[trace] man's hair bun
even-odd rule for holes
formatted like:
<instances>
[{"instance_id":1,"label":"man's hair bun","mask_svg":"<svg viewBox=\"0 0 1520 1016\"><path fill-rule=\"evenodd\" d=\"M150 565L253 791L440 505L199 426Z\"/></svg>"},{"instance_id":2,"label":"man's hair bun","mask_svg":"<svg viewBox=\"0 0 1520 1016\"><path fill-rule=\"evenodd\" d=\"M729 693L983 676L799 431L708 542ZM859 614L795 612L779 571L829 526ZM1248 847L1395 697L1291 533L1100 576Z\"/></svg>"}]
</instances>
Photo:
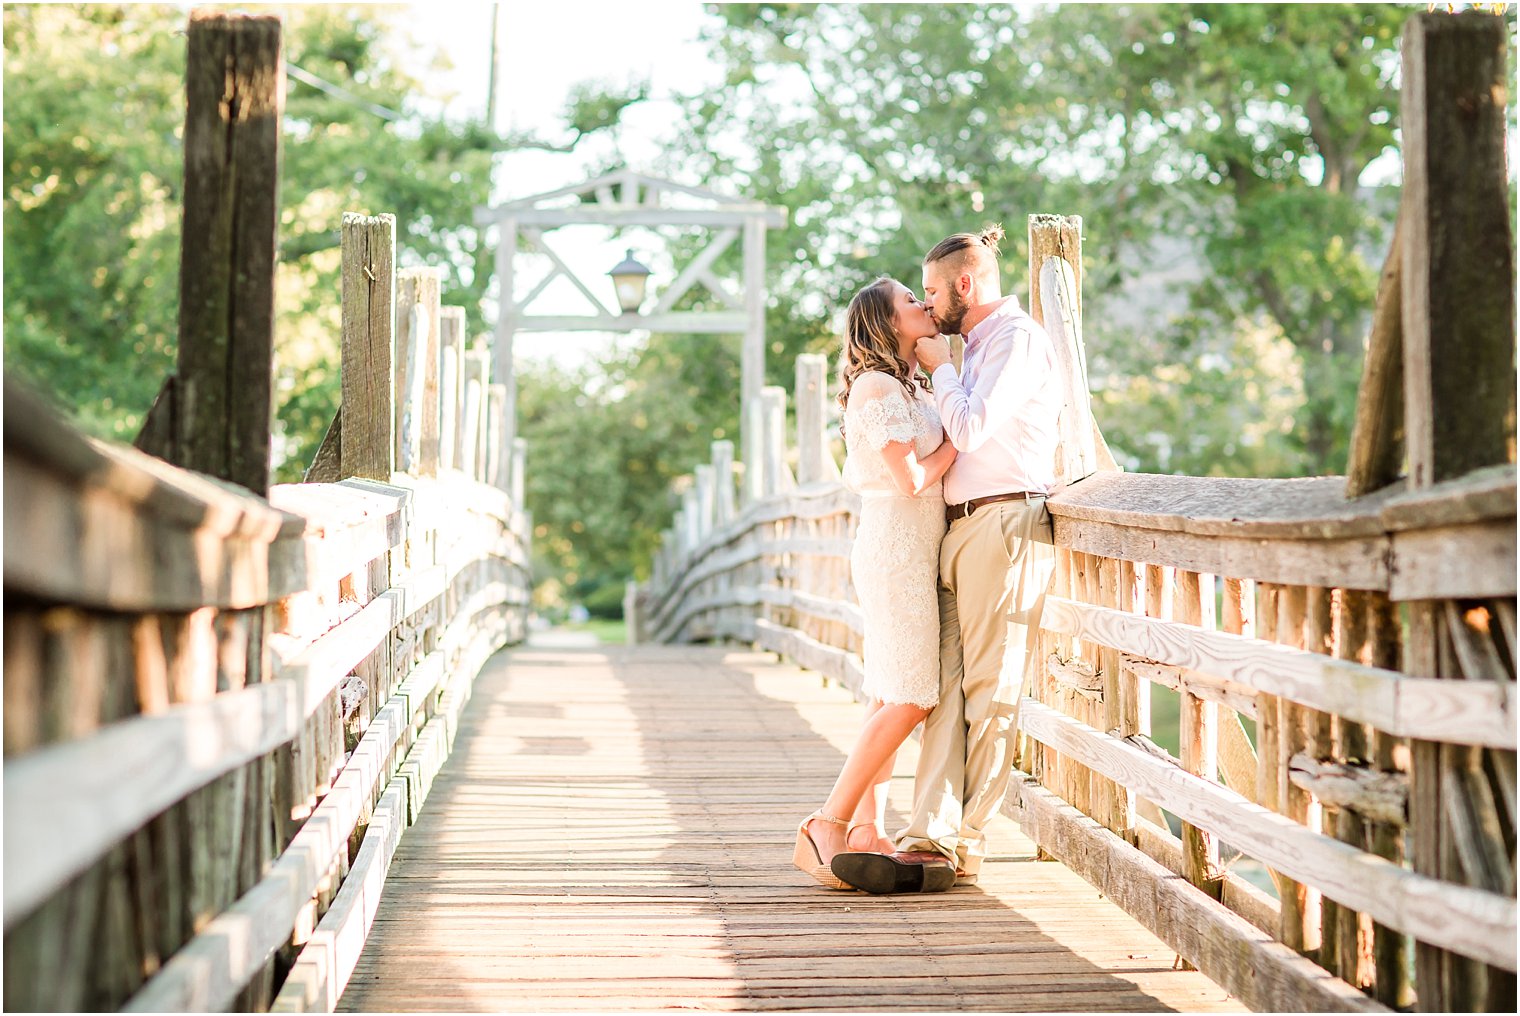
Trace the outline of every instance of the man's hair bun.
<instances>
[{"instance_id":1,"label":"man's hair bun","mask_svg":"<svg viewBox=\"0 0 1520 1016\"><path fill-rule=\"evenodd\" d=\"M990 249L996 257L999 252L999 244L1005 237L1005 232L1000 223L995 223L980 231L979 238L982 244Z\"/></svg>"}]
</instances>

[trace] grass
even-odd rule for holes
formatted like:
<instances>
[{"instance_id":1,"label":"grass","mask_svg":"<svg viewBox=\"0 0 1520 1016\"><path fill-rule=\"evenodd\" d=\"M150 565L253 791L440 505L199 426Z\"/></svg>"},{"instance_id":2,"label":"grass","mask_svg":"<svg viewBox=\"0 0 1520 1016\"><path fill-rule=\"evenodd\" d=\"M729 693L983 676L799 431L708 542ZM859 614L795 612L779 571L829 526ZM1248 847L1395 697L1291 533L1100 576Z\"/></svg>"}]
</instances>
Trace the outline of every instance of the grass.
<instances>
[{"instance_id":1,"label":"grass","mask_svg":"<svg viewBox=\"0 0 1520 1016\"><path fill-rule=\"evenodd\" d=\"M589 632L595 635L600 643L608 645L622 645L626 643L626 625L622 619L609 619L593 618L583 623L565 623L560 626L564 631Z\"/></svg>"}]
</instances>

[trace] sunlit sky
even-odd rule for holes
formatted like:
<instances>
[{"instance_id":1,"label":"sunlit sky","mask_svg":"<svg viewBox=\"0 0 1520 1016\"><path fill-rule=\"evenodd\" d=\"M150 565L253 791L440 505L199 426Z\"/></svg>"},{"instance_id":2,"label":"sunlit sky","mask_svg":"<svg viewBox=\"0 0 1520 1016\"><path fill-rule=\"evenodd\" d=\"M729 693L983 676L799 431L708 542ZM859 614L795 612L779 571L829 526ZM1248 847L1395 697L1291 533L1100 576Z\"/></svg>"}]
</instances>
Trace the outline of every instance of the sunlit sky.
<instances>
[{"instance_id":1,"label":"sunlit sky","mask_svg":"<svg viewBox=\"0 0 1520 1016\"><path fill-rule=\"evenodd\" d=\"M497 127L505 132L530 132L553 144L569 139L561 118L571 89L584 81L623 83L648 80L651 99L627 110L616 140L632 169L649 171L676 118L675 95L701 91L718 75L697 35L710 17L697 2L610 2L606 0L509 0L500 6L501 78L497 94ZM429 91L448 97L447 113L457 118L483 117L489 88L491 3L458 1L410 5L399 21L416 44L411 70L425 82ZM523 150L500 157L497 199L524 197L581 181L612 149L612 138L592 136L570 154ZM560 254L586 277L602 274L622 257L622 249L599 234L561 230L549 237ZM619 338L593 333L520 335L517 346L520 361L548 358L576 360L600 351ZM561 278L532 305L535 313L587 313L586 302ZM524 257L522 289L532 285L540 272ZM659 251L639 252L657 271L651 285L661 282ZM448 70L428 64L428 56L440 55Z\"/></svg>"}]
</instances>

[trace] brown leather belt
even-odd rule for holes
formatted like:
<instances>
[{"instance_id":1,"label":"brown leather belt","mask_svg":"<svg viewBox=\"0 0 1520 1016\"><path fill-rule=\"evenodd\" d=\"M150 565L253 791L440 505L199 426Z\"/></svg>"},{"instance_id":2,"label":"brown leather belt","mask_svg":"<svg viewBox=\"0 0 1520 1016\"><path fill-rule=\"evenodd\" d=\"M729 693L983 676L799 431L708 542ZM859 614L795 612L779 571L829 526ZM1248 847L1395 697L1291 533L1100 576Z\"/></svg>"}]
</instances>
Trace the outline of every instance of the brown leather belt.
<instances>
[{"instance_id":1,"label":"brown leather belt","mask_svg":"<svg viewBox=\"0 0 1520 1016\"><path fill-rule=\"evenodd\" d=\"M949 524L961 518L970 516L975 510L988 504L1019 500L1027 502L1035 498L1044 499L1047 495L1042 493L1028 492L1012 492L971 499L965 502L946 506L946 519Z\"/></svg>"}]
</instances>

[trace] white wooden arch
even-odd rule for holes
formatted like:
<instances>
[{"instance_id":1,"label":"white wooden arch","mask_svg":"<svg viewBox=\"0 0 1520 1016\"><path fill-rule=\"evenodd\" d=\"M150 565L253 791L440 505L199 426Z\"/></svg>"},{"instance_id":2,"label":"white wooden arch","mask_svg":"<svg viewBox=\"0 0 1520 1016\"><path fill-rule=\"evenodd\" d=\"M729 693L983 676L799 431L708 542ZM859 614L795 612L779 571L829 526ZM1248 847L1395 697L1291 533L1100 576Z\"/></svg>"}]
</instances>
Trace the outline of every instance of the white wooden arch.
<instances>
[{"instance_id":1,"label":"white wooden arch","mask_svg":"<svg viewBox=\"0 0 1520 1016\"><path fill-rule=\"evenodd\" d=\"M570 186L476 210L477 225L499 227L496 268L500 303L493 350L493 375L507 386L507 448L516 432L516 386L513 345L518 332L583 330L617 332L644 330L668 332L733 333L741 335L741 453L746 461L755 462L748 407L757 403L764 377L765 230L785 226L787 209L738 199L624 169ZM620 313L596 293L607 284L601 277L589 280L578 275L551 247L545 234L564 225L697 226L710 230L712 239L678 272L671 284L651 294L655 304L648 313ZM531 305L555 279L564 276L590 303L595 313L583 315L532 314ZM550 269L520 300L514 298L518 254L522 242L549 259ZM738 292L713 272L713 264L736 242L742 242L743 268ZM700 282L725 306L717 311L675 311L680 298Z\"/></svg>"}]
</instances>

